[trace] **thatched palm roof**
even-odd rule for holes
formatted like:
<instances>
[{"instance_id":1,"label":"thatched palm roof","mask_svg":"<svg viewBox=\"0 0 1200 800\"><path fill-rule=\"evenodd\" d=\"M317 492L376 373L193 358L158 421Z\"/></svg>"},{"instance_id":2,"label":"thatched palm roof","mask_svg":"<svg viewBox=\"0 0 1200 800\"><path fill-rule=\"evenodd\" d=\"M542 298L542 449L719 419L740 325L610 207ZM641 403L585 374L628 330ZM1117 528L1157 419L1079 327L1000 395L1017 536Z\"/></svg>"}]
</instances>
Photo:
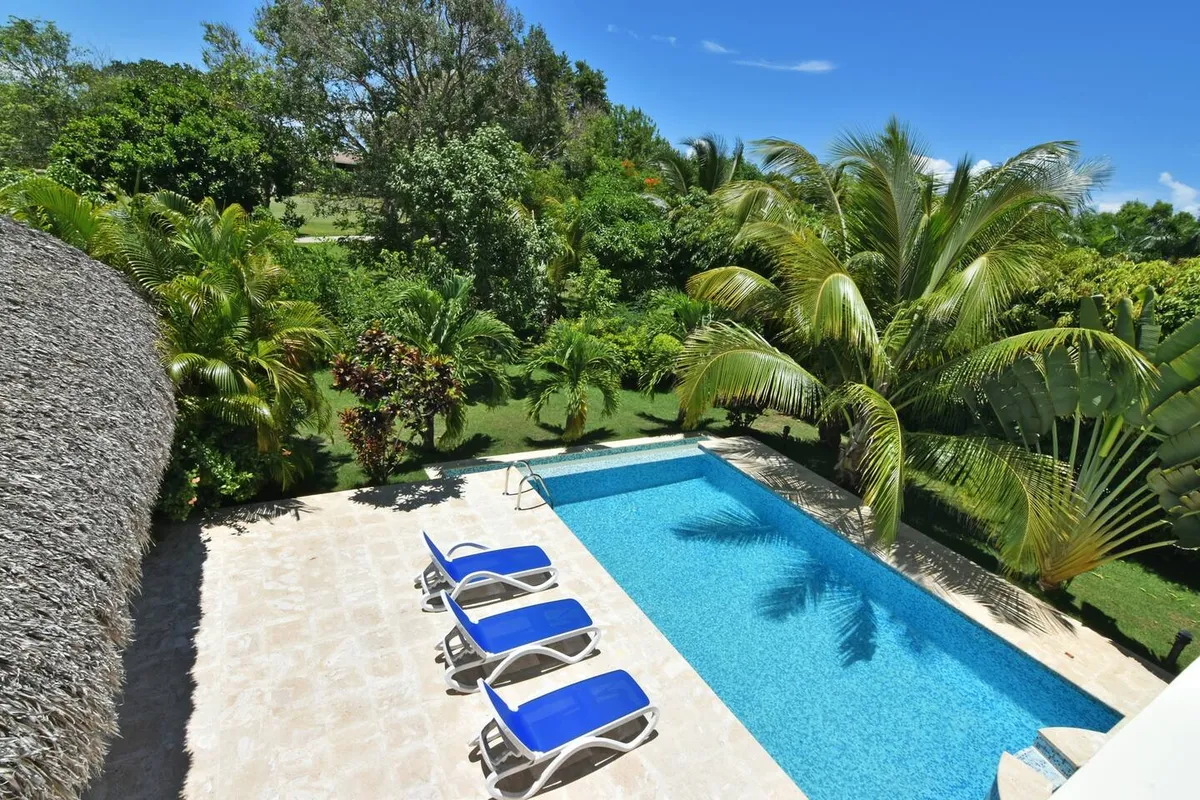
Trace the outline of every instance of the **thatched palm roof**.
<instances>
[{"instance_id":1,"label":"thatched palm roof","mask_svg":"<svg viewBox=\"0 0 1200 800\"><path fill-rule=\"evenodd\" d=\"M147 542L152 507L167 459L174 425L173 392L155 349L155 315L119 273L53 238L0 217L0 797L76 797L99 770L116 720L115 699L122 682L121 651L129 636L128 602L138 583L141 554Z\"/></svg>"}]
</instances>

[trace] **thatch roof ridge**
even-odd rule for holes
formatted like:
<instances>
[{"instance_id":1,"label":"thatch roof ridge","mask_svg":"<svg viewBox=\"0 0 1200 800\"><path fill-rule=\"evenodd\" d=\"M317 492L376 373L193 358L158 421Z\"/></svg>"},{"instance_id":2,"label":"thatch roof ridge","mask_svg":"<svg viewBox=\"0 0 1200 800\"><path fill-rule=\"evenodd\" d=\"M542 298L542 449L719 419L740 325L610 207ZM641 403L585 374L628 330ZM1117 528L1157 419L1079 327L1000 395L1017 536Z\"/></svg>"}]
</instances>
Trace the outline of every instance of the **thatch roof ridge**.
<instances>
[{"instance_id":1,"label":"thatch roof ridge","mask_svg":"<svg viewBox=\"0 0 1200 800\"><path fill-rule=\"evenodd\" d=\"M0 797L76 797L100 769L109 738L116 730L115 698L122 681L121 651L130 635L128 604L139 580L141 555L148 540L151 512L172 439L175 412L172 389L156 350L157 322L152 310L120 274L48 235L0 217Z\"/></svg>"}]
</instances>

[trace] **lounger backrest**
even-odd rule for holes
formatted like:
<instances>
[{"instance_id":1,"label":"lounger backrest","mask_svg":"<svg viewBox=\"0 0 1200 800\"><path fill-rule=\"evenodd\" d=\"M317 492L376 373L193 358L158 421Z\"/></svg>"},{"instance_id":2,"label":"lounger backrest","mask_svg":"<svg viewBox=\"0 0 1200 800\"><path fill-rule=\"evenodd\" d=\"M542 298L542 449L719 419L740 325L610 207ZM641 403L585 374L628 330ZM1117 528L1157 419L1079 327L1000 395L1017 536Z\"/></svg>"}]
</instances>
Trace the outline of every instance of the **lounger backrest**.
<instances>
[{"instance_id":1,"label":"lounger backrest","mask_svg":"<svg viewBox=\"0 0 1200 800\"><path fill-rule=\"evenodd\" d=\"M459 604L452 599L447 592L441 592L446 606L452 613L456 619L460 628L468 642L473 648L482 653L487 652L478 642L475 623L471 621Z\"/></svg>"},{"instance_id":2,"label":"lounger backrest","mask_svg":"<svg viewBox=\"0 0 1200 800\"><path fill-rule=\"evenodd\" d=\"M493 708L496 721L509 736L517 740L517 743L531 753L536 752L533 747L520 737L526 729L524 723L519 717L495 692L490 685L480 681L483 692Z\"/></svg>"},{"instance_id":3,"label":"lounger backrest","mask_svg":"<svg viewBox=\"0 0 1200 800\"><path fill-rule=\"evenodd\" d=\"M426 532L422 531L422 535L433 558L443 573L448 579L450 576L448 566L449 562L446 558L433 542Z\"/></svg>"}]
</instances>

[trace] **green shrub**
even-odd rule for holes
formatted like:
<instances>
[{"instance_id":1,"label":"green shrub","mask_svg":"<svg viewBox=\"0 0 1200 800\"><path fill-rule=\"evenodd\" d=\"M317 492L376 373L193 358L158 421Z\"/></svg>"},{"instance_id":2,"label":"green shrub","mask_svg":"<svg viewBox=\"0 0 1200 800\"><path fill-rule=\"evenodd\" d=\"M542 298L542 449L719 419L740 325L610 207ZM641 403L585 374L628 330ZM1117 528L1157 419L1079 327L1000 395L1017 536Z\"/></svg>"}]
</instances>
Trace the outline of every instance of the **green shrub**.
<instances>
[{"instance_id":1,"label":"green shrub","mask_svg":"<svg viewBox=\"0 0 1200 800\"><path fill-rule=\"evenodd\" d=\"M579 269L564 281L560 297L561 303L568 316L575 317L588 316L597 317L611 314L616 306L616 300L621 288L620 282L614 278L609 270L601 268L595 256L588 254L581 259Z\"/></svg>"},{"instance_id":2,"label":"green shrub","mask_svg":"<svg viewBox=\"0 0 1200 800\"><path fill-rule=\"evenodd\" d=\"M1163 260L1136 262L1118 256L1106 257L1091 249L1075 248L1060 254L1048 264L1042 286L1027 295L1026 302L1019 304L1010 314L1017 327L1033 327L1039 314L1054 325L1072 325L1077 317L1080 296L1103 295L1110 309L1123 297L1133 297L1139 288L1146 286L1154 288L1158 296L1156 307L1157 317L1166 334L1200 313L1200 257L1171 263Z\"/></svg>"},{"instance_id":3,"label":"green shrub","mask_svg":"<svg viewBox=\"0 0 1200 800\"><path fill-rule=\"evenodd\" d=\"M270 463L271 456L259 452L253 433L227 426L216 426L201 430L181 421L172 449L172 459L164 476L158 499L158 512L171 520L184 520L193 512L230 504L244 503L254 498L274 471ZM284 458L293 454L283 450Z\"/></svg>"}]
</instances>

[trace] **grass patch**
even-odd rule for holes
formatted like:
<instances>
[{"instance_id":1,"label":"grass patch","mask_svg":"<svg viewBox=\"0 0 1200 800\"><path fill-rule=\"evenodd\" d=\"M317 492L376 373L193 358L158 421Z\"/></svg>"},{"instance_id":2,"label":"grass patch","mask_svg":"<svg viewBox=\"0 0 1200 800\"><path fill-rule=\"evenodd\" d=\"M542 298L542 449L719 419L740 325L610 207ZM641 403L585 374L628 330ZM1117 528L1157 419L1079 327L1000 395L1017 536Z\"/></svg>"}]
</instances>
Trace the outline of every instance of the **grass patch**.
<instances>
[{"instance_id":1,"label":"grass patch","mask_svg":"<svg viewBox=\"0 0 1200 800\"><path fill-rule=\"evenodd\" d=\"M513 370L514 396L506 403L495 408L473 403L468 410L468 424L466 438L453 448L424 452L414 447L403 471L391 476L390 482L426 480L425 466L434 463L562 446L561 433L565 415L565 402L557 397L549 403L540 422L531 421L526 410L526 383L518 371ZM597 391L593 397L593 411L589 416L584 436L577 444L679 433L683 431L677 422L678 404L673 394L661 394L651 398L637 391L622 390L619 412L607 418L600 415L601 400ZM337 413L357 402L352 394L332 390L332 376L324 371L315 376L335 415L332 430L323 435L310 437L306 443L312 452L316 468L313 476L295 489L294 495L352 489L368 485L367 478L354 460L353 453L337 422ZM754 424L757 429L778 434L784 425L791 425L796 436L816 436L813 427L779 415L765 415ZM729 434L724 411L716 410L703 419L698 429Z\"/></svg>"},{"instance_id":2,"label":"grass patch","mask_svg":"<svg viewBox=\"0 0 1200 800\"><path fill-rule=\"evenodd\" d=\"M1200 634L1200 576L1186 583L1170 580L1138 560L1113 563L1073 580L1064 591L1046 597L1028 583L1024 587L1136 654L1162 666L1177 631L1184 627ZM425 481L425 464L560 446L564 409L562 401L551 402L540 424L527 418L524 381L515 373L514 398L497 409L475 404L469 408L467 438L453 449L424 453L415 449L403 472L392 475L391 482ZM332 391L328 372L316 376L335 413L332 432L309 439L317 467L315 475L292 492L297 495L357 488L368 484L336 422L336 412L355 403L353 395ZM675 396L666 394L650 398L628 389L622 392L620 410L608 419L591 413L582 443L679 433ZM915 493L906 499L904 521L990 571L1000 571L994 551L985 543L968 535L962 519ZM782 415L768 414L756 420L750 434L817 473L833 480L836 453L818 443L815 427ZM732 434L723 411L715 411L703 420L700 428L718 434ZM1180 661L1181 668L1200 657L1200 644L1194 644L1186 649ZM790 436L783 436L783 426L790 426Z\"/></svg>"},{"instance_id":3,"label":"grass patch","mask_svg":"<svg viewBox=\"0 0 1200 800\"><path fill-rule=\"evenodd\" d=\"M1143 563L1133 560L1113 562L1071 581L1067 591L1071 612L1090 627L1160 664L1169 651L1179 630L1187 629L1200 634L1200 585L1188 586L1163 577ZM1181 668L1200 658L1200 645L1193 644L1185 649L1180 659Z\"/></svg>"},{"instance_id":4,"label":"grass patch","mask_svg":"<svg viewBox=\"0 0 1200 800\"><path fill-rule=\"evenodd\" d=\"M296 212L306 218L306 223L299 229L298 236L329 236L352 235L360 232L351 219L349 225L338 225L340 215L336 214L323 215L316 212L316 197L311 195L297 195L288 199L294 200L296 204ZM270 211L277 218L282 217L285 210L284 201L275 200L270 203Z\"/></svg>"}]
</instances>

